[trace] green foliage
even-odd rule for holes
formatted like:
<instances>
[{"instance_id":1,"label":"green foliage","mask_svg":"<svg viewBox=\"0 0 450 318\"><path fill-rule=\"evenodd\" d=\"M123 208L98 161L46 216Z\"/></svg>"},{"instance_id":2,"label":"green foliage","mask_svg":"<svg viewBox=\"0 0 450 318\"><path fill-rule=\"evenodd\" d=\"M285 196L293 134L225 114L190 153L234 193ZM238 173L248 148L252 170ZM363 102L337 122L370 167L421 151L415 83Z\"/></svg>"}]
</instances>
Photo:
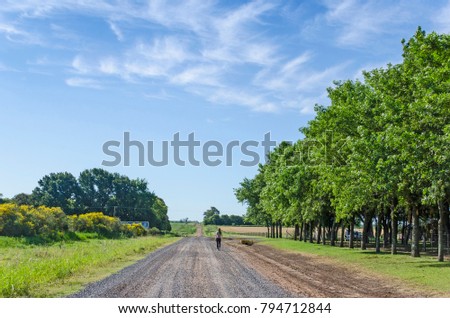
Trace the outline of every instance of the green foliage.
<instances>
[{"instance_id":1,"label":"green foliage","mask_svg":"<svg viewBox=\"0 0 450 318\"><path fill-rule=\"evenodd\" d=\"M101 212L107 215L113 215L125 221L148 221L151 227L156 227L164 231L170 231L170 223L167 215L168 209L164 201L148 189L148 182L142 179L131 179L126 176L115 173L111 173L103 169L95 168L82 171L77 179L71 174L67 172L50 174L45 176L38 182L39 186L34 189L32 195L18 194L11 200L17 204L38 205L43 205L51 207L59 207L68 215L90 212Z\"/></svg>"},{"instance_id":2,"label":"green foliage","mask_svg":"<svg viewBox=\"0 0 450 318\"><path fill-rule=\"evenodd\" d=\"M374 219L378 222L387 220L393 232L400 216L407 222L412 219L412 256L419 256L418 241L422 231L430 231L419 223L424 219L429 225L438 216L439 222L440 261L442 253L444 224L449 224L450 182L450 34L427 34L419 28L412 38L403 42L403 61L399 64L364 72L364 83L359 81L337 81L327 91L331 103L328 107L316 105L317 116L300 130L306 137L292 145L283 142L271 152L267 163L259 167L258 174L252 179L245 179L235 191L237 201L248 204L247 217L267 226L281 223L325 227L332 233L336 224L353 224L364 220L363 236Z\"/></svg>"},{"instance_id":3,"label":"green foliage","mask_svg":"<svg viewBox=\"0 0 450 318\"><path fill-rule=\"evenodd\" d=\"M242 216L235 215L231 215L223 214L225 215L220 215L220 211L216 208L215 207L211 207L211 208L204 212L204 215L203 224L208 225L208 224L217 225L241 225L245 224L244 219Z\"/></svg>"},{"instance_id":4,"label":"green foliage","mask_svg":"<svg viewBox=\"0 0 450 318\"><path fill-rule=\"evenodd\" d=\"M161 233L162 232L158 229L159 228L153 227L149 229L149 234L152 235L160 235Z\"/></svg>"}]
</instances>

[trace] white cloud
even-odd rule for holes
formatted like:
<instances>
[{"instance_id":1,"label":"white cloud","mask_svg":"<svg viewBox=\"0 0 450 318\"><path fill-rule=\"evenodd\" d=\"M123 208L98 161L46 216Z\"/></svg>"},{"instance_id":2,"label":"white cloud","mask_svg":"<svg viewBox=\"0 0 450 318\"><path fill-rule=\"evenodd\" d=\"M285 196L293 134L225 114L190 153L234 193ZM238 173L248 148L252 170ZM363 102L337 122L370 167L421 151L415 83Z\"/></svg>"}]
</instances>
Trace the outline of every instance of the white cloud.
<instances>
[{"instance_id":1,"label":"white cloud","mask_svg":"<svg viewBox=\"0 0 450 318\"><path fill-rule=\"evenodd\" d=\"M80 74L84 74L91 73L93 69L86 60L80 55L76 55L71 64L72 67L75 72Z\"/></svg>"},{"instance_id":2,"label":"white cloud","mask_svg":"<svg viewBox=\"0 0 450 318\"><path fill-rule=\"evenodd\" d=\"M417 16L416 9L411 1L399 1L395 2L387 1L370 1L362 3L361 1L351 0L336 1L328 0L325 4L327 11L325 15L315 22L321 24L325 23L329 26L336 28L339 33L336 40L338 44L345 46L364 46L369 39L379 35L392 33L394 28L411 21Z\"/></svg>"},{"instance_id":3,"label":"white cloud","mask_svg":"<svg viewBox=\"0 0 450 318\"><path fill-rule=\"evenodd\" d=\"M185 69L180 73L173 76L170 80L173 83L181 85L186 85L191 84L195 85L218 86L224 86L221 83L220 76L223 70L219 67L212 65L201 65L194 67Z\"/></svg>"},{"instance_id":4,"label":"white cloud","mask_svg":"<svg viewBox=\"0 0 450 318\"><path fill-rule=\"evenodd\" d=\"M351 63L349 62L345 62L322 70L304 74L302 77L298 78L296 87L301 91L309 91L313 90L317 87L326 87L332 85L332 81L338 79L340 74L342 74L344 69Z\"/></svg>"},{"instance_id":5,"label":"white cloud","mask_svg":"<svg viewBox=\"0 0 450 318\"><path fill-rule=\"evenodd\" d=\"M144 97L150 99L166 100L175 99L175 96L171 94L168 93L165 89L161 89L160 91L153 93L148 93L148 92L144 94Z\"/></svg>"},{"instance_id":6,"label":"white cloud","mask_svg":"<svg viewBox=\"0 0 450 318\"><path fill-rule=\"evenodd\" d=\"M347 67L336 62L315 63L316 53L299 44L294 52L286 49L286 39L291 36L272 31L272 24L276 18L281 5L277 1L261 0L223 4L213 0L180 0L170 1L156 0L145 2L118 1L112 5L110 1L103 0L93 1L49 0L44 2L36 0L18 1L8 1L0 9L0 14L20 14L23 25L0 24L0 33L14 35L30 28L22 28L27 21L48 19L52 38L46 41L59 40L61 44L76 43L73 48L64 47L65 52L72 52L70 75L66 82L70 86L101 88L104 81L113 76L132 84L137 82L141 85L149 84L153 87L174 87L200 96L206 100L217 103L244 106L256 111L273 112L285 108L307 109L300 100L310 101L323 92L333 79L340 78L339 74ZM370 14L376 7L374 3L358 6L354 1L346 0L337 5L330 1L325 3L329 11L321 19L329 24L336 24L342 30L350 29L350 33L340 32L339 42L352 43L368 32L378 33L377 29L386 19L379 22ZM111 32L119 40L106 43L101 43L102 39L89 33L83 33L61 19L51 20L54 15L62 16L67 12L102 20L107 32ZM161 91L156 93L146 93L147 98L171 98ZM32 30L38 34L43 30Z\"/></svg>"},{"instance_id":7,"label":"white cloud","mask_svg":"<svg viewBox=\"0 0 450 318\"><path fill-rule=\"evenodd\" d=\"M118 64L118 61L113 57L108 57L101 59L99 62L99 71L104 74L112 75L116 75L120 73L120 68Z\"/></svg>"},{"instance_id":8,"label":"white cloud","mask_svg":"<svg viewBox=\"0 0 450 318\"><path fill-rule=\"evenodd\" d=\"M68 86L76 87L80 87L96 89L102 89L102 85L97 81L92 79L87 78L73 77L69 78L65 81Z\"/></svg>"},{"instance_id":9,"label":"white cloud","mask_svg":"<svg viewBox=\"0 0 450 318\"><path fill-rule=\"evenodd\" d=\"M28 32L12 24L4 23L0 23L0 33L3 33L5 36L9 41L17 43L21 43L29 45L40 45L43 43L42 42L38 36Z\"/></svg>"},{"instance_id":10,"label":"white cloud","mask_svg":"<svg viewBox=\"0 0 450 318\"><path fill-rule=\"evenodd\" d=\"M263 95L253 94L245 90L233 89L228 88L226 89L217 89L211 92L207 98L211 102L222 104L235 105L243 105L248 107L254 111L265 112L275 112L279 110L279 108L276 104L271 101L266 99Z\"/></svg>"},{"instance_id":11,"label":"white cloud","mask_svg":"<svg viewBox=\"0 0 450 318\"><path fill-rule=\"evenodd\" d=\"M448 1L448 3L439 10L438 11L434 16L433 20L436 25L438 29L437 31L443 33L450 33L450 1Z\"/></svg>"},{"instance_id":12,"label":"white cloud","mask_svg":"<svg viewBox=\"0 0 450 318\"><path fill-rule=\"evenodd\" d=\"M111 30L115 35L118 41L122 41L124 40L124 36L122 31L116 23L109 21L109 25Z\"/></svg>"}]
</instances>

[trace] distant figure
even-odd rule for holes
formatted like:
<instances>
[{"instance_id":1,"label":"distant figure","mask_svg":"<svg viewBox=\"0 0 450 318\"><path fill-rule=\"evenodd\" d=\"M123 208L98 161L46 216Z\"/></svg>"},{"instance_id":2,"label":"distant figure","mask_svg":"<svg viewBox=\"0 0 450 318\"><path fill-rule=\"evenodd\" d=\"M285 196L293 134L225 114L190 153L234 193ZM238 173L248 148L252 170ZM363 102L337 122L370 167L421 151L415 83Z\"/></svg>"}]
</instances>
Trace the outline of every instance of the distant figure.
<instances>
[{"instance_id":1,"label":"distant figure","mask_svg":"<svg viewBox=\"0 0 450 318\"><path fill-rule=\"evenodd\" d=\"M220 228L219 227L216 233L216 241L217 249L220 250L221 246L222 232Z\"/></svg>"}]
</instances>

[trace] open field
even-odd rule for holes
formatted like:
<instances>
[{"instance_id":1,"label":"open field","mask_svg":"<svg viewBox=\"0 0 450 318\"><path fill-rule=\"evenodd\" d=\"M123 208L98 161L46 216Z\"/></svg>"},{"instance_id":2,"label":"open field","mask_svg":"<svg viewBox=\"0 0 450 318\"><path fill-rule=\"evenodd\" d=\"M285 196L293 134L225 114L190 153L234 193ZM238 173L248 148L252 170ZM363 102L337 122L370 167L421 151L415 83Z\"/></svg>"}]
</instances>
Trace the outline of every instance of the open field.
<instances>
[{"instance_id":1,"label":"open field","mask_svg":"<svg viewBox=\"0 0 450 318\"><path fill-rule=\"evenodd\" d=\"M400 280L411 286L414 286L425 291L423 297L427 297L426 291L428 290L431 294L440 294L450 298L450 262L436 263L436 257L424 256L417 258L412 258L408 255L403 254L393 255L386 253L377 254L372 250L363 251L359 249L352 249L327 246L283 239L267 239L260 243L266 245L282 250L307 255L316 255L321 257L316 261L320 262L320 259L333 261L355 270L381 275L388 279Z\"/></svg>"},{"instance_id":2,"label":"open field","mask_svg":"<svg viewBox=\"0 0 450 318\"><path fill-rule=\"evenodd\" d=\"M257 236L266 236L267 234L267 229L266 227L256 226L219 226L225 233L234 234L244 235ZM294 232L294 228L285 227L287 228L283 228L283 234L282 232L283 237L287 235L289 236L293 236Z\"/></svg>"},{"instance_id":3,"label":"open field","mask_svg":"<svg viewBox=\"0 0 450 318\"><path fill-rule=\"evenodd\" d=\"M197 229L197 223L195 222L190 222L186 223L182 222L171 222L171 228L172 228L171 232L174 234L181 236L190 236L195 234Z\"/></svg>"},{"instance_id":4,"label":"open field","mask_svg":"<svg viewBox=\"0 0 450 318\"><path fill-rule=\"evenodd\" d=\"M177 238L170 237L144 237L132 239L111 240L101 239L91 239L79 242L62 243L46 246L27 245L20 239L0 237L0 297L51 297L65 295L75 291L88 282L95 281L111 274L145 256L156 249L177 240Z\"/></svg>"}]
</instances>

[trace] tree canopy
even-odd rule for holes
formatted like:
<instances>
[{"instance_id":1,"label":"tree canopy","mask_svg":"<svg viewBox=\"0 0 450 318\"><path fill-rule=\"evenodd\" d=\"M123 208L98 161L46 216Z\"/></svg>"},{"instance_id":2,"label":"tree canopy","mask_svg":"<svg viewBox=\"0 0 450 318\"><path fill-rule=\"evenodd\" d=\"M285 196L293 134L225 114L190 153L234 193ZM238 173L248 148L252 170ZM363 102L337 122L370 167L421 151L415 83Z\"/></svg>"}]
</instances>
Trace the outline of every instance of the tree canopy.
<instances>
[{"instance_id":1,"label":"tree canopy","mask_svg":"<svg viewBox=\"0 0 450 318\"><path fill-rule=\"evenodd\" d=\"M449 208L450 196L450 35L433 33L427 34L419 27L411 39L402 41L403 49L403 61L396 65L389 64L385 67L364 72L364 81L352 80L334 82L334 86L328 88L329 106L316 105L316 117L300 130L306 137L293 144L281 143L270 153L268 162L260 167L254 179L245 179L235 191L237 200L248 205L247 217L267 226L276 223L300 225L305 228L304 235L311 235L315 227L319 242L328 238L333 242L339 226L352 228L357 222L362 224L363 238L361 247L365 248L368 234L375 223L376 249L380 251L382 227L385 245L391 244L392 253L396 253L399 221L402 221L402 239L405 246L409 246L412 257L420 256L419 241L438 233L438 258L443 261L443 249L450 241L444 242L444 233L450 236Z\"/></svg>"}]
</instances>

